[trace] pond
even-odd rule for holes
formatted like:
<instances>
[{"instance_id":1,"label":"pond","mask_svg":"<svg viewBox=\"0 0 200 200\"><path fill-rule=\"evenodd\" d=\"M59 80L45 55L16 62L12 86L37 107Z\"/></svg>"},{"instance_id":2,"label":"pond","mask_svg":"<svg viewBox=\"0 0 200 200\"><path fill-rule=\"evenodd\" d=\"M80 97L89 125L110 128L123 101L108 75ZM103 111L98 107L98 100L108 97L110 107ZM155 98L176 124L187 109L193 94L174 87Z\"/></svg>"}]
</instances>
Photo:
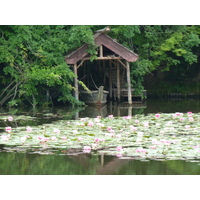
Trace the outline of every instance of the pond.
<instances>
[{"instance_id":1,"label":"pond","mask_svg":"<svg viewBox=\"0 0 200 200\"><path fill-rule=\"evenodd\" d=\"M98 152L90 153L80 151L80 147L77 142L77 147L75 149L67 148L66 150L65 142L60 150L54 146L46 151L39 146L25 150L23 145L19 148L11 148L3 143L0 146L0 174L3 175L200 175L200 156L191 156L186 154L184 158L167 159L146 156L139 159L135 154L130 156L114 156L103 150ZM1 116L14 116L19 119L15 121L0 121L0 134L4 134L5 130L5 127L12 126L17 130L23 132L22 127L41 127L45 126L47 127L53 124L69 121L72 123L77 119L91 118L96 119L97 116L101 116L101 119L106 119L110 116L116 117L131 116L138 116L142 114L146 116L157 113L164 114L180 112L178 113L185 113L189 112L194 113L198 121L200 109L200 101L187 100L181 101L148 101L143 104L136 104L132 106L110 104L100 109L92 107L80 108L76 110L66 107L56 107L43 110L38 109L38 110L27 109L21 110L11 110L1 109ZM193 127L198 138L199 128ZM86 129L91 135L90 129Z\"/></svg>"}]
</instances>

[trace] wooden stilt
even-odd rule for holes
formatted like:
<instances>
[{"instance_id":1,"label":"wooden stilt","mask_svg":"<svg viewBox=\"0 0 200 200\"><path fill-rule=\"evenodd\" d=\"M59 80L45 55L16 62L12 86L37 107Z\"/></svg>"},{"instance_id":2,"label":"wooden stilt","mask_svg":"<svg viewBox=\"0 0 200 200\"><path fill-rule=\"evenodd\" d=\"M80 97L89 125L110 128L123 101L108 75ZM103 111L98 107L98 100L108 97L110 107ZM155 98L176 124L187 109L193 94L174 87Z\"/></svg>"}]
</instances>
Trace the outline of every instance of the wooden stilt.
<instances>
[{"instance_id":1,"label":"wooden stilt","mask_svg":"<svg viewBox=\"0 0 200 200\"><path fill-rule=\"evenodd\" d=\"M129 106L128 109L128 116L132 116L132 106Z\"/></svg>"},{"instance_id":2,"label":"wooden stilt","mask_svg":"<svg viewBox=\"0 0 200 200\"><path fill-rule=\"evenodd\" d=\"M119 63L120 62L116 61L117 73L117 99L119 103L120 101L120 90L121 92L120 83L120 70L119 66L120 68Z\"/></svg>"},{"instance_id":3,"label":"wooden stilt","mask_svg":"<svg viewBox=\"0 0 200 200\"><path fill-rule=\"evenodd\" d=\"M75 63L74 66L74 75L75 73L74 81L75 93L75 97L78 101L79 100L79 96L78 85L78 81L77 68L77 63Z\"/></svg>"},{"instance_id":4,"label":"wooden stilt","mask_svg":"<svg viewBox=\"0 0 200 200\"><path fill-rule=\"evenodd\" d=\"M132 99L131 88L130 73L130 65L128 61L126 61L127 74L127 78L128 90L128 103L131 104L132 104Z\"/></svg>"}]
</instances>

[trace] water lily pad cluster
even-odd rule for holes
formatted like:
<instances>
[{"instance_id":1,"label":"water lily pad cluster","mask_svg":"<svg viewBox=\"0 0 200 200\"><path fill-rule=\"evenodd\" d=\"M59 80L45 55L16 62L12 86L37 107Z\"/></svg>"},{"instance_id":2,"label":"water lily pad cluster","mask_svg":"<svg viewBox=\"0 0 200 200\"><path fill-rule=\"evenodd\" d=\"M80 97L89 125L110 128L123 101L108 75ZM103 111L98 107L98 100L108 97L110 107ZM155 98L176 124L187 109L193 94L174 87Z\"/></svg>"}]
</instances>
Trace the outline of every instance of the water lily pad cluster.
<instances>
[{"instance_id":1,"label":"water lily pad cluster","mask_svg":"<svg viewBox=\"0 0 200 200\"><path fill-rule=\"evenodd\" d=\"M58 150L64 154L88 153L97 154L114 155L120 158L127 158L145 160L149 159L160 160L183 159L192 160L200 158L200 114L191 112L183 113L175 112L177 113L160 113L144 115L143 114L139 115L119 117L114 117L111 115L105 118L98 116L95 118L81 118L77 120L59 120L49 124L45 124L37 126L29 127L22 126L20 127L13 127L7 126L0 136L0 144L4 146L1 151L20 151L51 154Z\"/></svg>"}]
</instances>

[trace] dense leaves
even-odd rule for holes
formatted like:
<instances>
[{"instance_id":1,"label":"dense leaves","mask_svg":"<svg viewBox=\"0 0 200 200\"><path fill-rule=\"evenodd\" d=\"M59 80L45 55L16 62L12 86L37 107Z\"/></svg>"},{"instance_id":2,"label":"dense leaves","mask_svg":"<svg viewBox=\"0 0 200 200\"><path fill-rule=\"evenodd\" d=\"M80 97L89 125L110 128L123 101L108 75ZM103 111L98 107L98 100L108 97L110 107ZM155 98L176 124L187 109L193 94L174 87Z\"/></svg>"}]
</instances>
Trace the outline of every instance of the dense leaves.
<instances>
[{"instance_id":1,"label":"dense leaves","mask_svg":"<svg viewBox=\"0 0 200 200\"><path fill-rule=\"evenodd\" d=\"M42 102L51 102L55 97L59 100L67 101L73 104L77 103L72 95L74 73L64 60L65 53L70 50L78 47L82 43L92 43L92 32L86 26L72 27L71 29L67 26L1 26L0 51L0 62L2 67L1 74L5 74L3 77L2 82L7 88L3 87L1 88L4 94L1 97L0 105L2 105L8 100L10 101L10 105L18 104L27 101L34 106Z\"/></svg>"},{"instance_id":2,"label":"dense leaves","mask_svg":"<svg viewBox=\"0 0 200 200\"><path fill-rule=\"evenodd\" d=\"M58 25L33 26L28 25L14 26L0 26L0 88L1 92L0 97L0 106L8 103L12 106L28 103L34 106L45 102L47 105L52 103L54 99L59 101L68 102L71 104L80 104L73 98L73 83L74 73L64 60L65 55L85 43L87 43L89 48L88 51L91 55L91 60L95 60L96 50L96 46L94 45L93 34L95 31L106 27L101 25L78 25L74 26ZM132 63L131 70L131 80L134 88L139 92L143 87L143 82L144 76L157 70L173 71L172 77L182 77L187 75L190 70L190 66L198 62L199 51L198 49L200 42L199 36L200 30L199 26L151 25L153 26L137 25L113 25L109 34L111 37L116 38L118 42L124 45L139 55L139 59L136 63Z\"/></svg>"}]
</instances>

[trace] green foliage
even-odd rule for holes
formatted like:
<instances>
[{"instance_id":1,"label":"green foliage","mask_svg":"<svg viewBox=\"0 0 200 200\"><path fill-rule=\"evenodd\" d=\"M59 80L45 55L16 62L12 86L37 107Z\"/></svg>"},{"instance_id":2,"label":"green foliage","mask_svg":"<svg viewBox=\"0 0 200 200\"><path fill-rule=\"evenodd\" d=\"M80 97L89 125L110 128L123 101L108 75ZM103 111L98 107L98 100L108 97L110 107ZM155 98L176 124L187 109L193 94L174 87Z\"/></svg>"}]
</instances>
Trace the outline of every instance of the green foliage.
<instances>
[{"instance_id":1,"label":"green foliage","mask_svg":"<svg viewBox=\"0 0 200 200\"><path fill-rule=\"evenodd\" d=\"M92 30L87 26L0 26L0 63L4 64L3 72L6 79L12 79L17 85L15 92L12 91L10 95L6 96L7 98L1 99L1 106L8 100L12 102L15 99L20 98L23 102L27 101L33 105L45 103L46 99L46 94L50 92L49 97L51 100L55 95L58 100L67 101L72 104L76 104L78 103L73 97L72 93L74 88L72 87L74 74L70 67L64 62L64 57L68 51L78 47L84 43L88 43L90 52L92 54L94 54L94 44ZM5 93L9 93L10 87L8 89ZM9 105L17 105L12 103Z\"/></svg>"},{"instance_id":2,"label":"green foliage","mask_svg":"<svg viewBox=\"0 0 200 200\"><path fill-rule=\"evenodd\" d=\"M71 68L65 62L64 57L67 53L76 49L86 43L88 46L88 52L91 56L91 61L96 60L97 50L97 46L95 45L93 36L94 32L105 27L102 25L45 25L36 26L30 25L10 26L0 26L0 69L1 85L0 106L10 101L10 105L16 105L29 102L31 105L41 104L47 101L48 103L55 99L73 104L80 104L75 99L72 94L74 90L73 83L74 74ZM111 37L116 38L118 42L130 49L139 55L138 61L131 64L131 80L134 88L139 92L142 88L144 76L156 70L175 71L174 75L181 74L188 74L189 67L198 61L200 38L199 39L200 30L200 26L172 25L111 25L111 32L108 33ZM11 103L16 101L19 103Z\"/></svg>"},{"instance_id":3,"label":"green foliage","mask_svg":"<svg viewBox=\"0 0 200 200\"><path fill-rule=\"evenodd\" d=\"M140 26L137 25L133 26L115 26L111 27L113 31L112 37L119 39L119 42L126 46L133 51L139 55L139 59L136 63L132 63L131 72L132 76L131 79L133 86L138 93L142 89L143 81L144 76L156 70L167 71L178 71L173 75L175 76L183 74L188 74L188 67L198 62L198 56L199 52L198 48L200 43L200 26L168 25L154 25L150 26L148 25L144 26L142 25Z\"/></svg>"}]
</instances>

